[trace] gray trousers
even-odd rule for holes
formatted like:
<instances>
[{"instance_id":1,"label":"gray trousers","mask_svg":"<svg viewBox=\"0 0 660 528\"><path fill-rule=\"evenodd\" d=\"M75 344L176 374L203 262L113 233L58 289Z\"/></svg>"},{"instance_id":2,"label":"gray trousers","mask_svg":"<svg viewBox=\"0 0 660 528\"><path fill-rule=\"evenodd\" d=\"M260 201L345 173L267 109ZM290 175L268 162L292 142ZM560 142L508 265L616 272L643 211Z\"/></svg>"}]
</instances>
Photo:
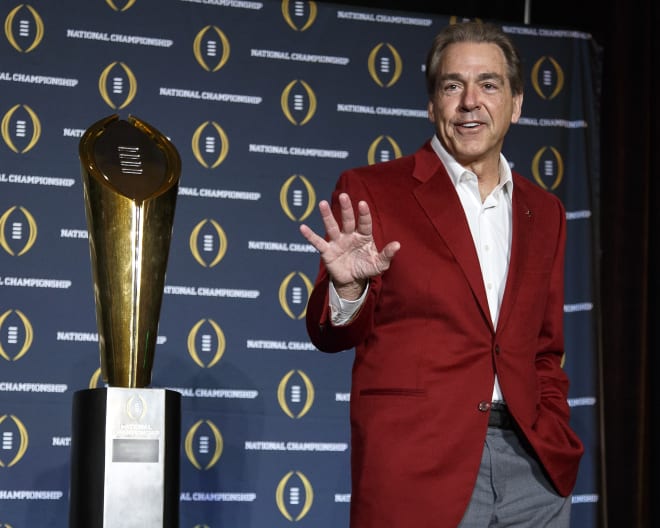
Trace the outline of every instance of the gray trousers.
<instances>
[{"instance_id":1,"label":"gray trousers","mask_svg":"<svg viewBox=\"0 0 660 528\"><path fill-rule=\"evenodd\" d=\"M514 430L489 427L482 457L478 478L468 507L458 528L568 528L570 523L571 497L560 497L548 481L536 460L521 443Z\"/></svg>"}]
</instances>

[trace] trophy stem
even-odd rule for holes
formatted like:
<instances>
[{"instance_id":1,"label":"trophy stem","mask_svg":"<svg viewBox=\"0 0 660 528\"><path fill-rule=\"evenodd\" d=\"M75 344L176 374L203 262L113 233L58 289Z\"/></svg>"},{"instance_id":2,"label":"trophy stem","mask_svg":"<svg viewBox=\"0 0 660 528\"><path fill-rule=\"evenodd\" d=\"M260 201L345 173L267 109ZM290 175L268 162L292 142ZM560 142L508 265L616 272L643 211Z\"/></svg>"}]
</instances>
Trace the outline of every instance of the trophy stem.
<instances>
[{"instance_id":1,"label":"trophy stem","mask_svg":"<svg viewBox=\"0 0 660 528\"><path fill-rule=\"evenodd\" d=\"M101 361L103 378L110 386L140 388L150 384L165 277L181 166L177 151L167 138L145 123L132 117L127 121L118 120L116 115L93 124L85 133L80 143L81 170L84 187Z\"/></svg>"},{"instance_id":2,"label":"trophy stem","mask_svg":"<svg viewBox=\"0 0 660 528\"><path fill-rule=\"evenodd\" d=\"M145 388L150 384L181 164L177 151L167 138L145 123L131 116L127 122L111 116L92 125L84 134L79 147L89 238L102 375L109 387L105 389L90 389L74 393L71 459L70 528L178 528L180 425L180 394L169 390Z\"/></svg>"}]
</instances>

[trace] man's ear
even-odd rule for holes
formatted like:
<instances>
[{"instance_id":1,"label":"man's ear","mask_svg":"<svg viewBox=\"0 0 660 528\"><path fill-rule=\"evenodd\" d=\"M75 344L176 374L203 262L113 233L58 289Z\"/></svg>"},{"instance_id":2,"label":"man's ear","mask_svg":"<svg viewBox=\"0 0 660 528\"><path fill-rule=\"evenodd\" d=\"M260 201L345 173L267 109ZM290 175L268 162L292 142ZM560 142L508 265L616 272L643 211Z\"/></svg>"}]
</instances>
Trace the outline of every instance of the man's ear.
<instances>
[{"instance_id":1,"label":"man's ear","mask_svg":"<svg viewBox=\"0 0 660 528\"><path fill-rule=\"evenodd\" d=\"M435 123L435 117L433 111L434 105L433 107L433 102L429 99L427 106L428 119L433 123Z\"/></svg>"},{"instance_id":2,"label":"man's ear","mask_svg":"<svg viewBox=\"0 0 660 528\"><path fill-rule=\"evenodd\" d=\"M523 100L523 94L521 93L513 96L513 110L511 119L511 123L517 123L521 115Z\"/></svg>"}]
</instances>

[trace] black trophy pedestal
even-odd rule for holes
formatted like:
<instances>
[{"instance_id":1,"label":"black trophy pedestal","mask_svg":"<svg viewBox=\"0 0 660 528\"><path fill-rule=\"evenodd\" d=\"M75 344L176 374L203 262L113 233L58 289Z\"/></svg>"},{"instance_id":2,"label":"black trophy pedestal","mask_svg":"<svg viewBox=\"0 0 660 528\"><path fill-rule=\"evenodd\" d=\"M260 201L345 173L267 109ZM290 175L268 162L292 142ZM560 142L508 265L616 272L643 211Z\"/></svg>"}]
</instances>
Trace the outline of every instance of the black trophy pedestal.
<instances>
[{"instance_id":1,"label":"black trophy pedestal","mask_svg":"<svg viewBox=\"0 0 660 528\"><path fill-rule=\"evenodd\" d=\"M134 389L110 387L77 391L73 399L71 455L70 510L69 528L178 528L181 397L178 392L162 389Z\"/></svg>"}]
</instances>

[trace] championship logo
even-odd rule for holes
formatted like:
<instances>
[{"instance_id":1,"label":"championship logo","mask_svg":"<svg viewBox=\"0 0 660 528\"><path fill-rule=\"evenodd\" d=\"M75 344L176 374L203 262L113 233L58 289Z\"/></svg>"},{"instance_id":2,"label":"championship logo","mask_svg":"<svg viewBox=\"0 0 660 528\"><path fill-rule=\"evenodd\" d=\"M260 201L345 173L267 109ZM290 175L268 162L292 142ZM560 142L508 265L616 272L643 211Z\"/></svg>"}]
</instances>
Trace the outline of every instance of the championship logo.
<instances>
[{"instance_id":1,"label":"championship logo","mask_svg":"<svg viewBox=\"0 0 660 528\"><path fill-rule=\"evenodd\" d=\"M292 419L299 419L308 413L313 404L315 395L314 387L308 376L302 370L290 370L282 379L278 386L277 396L279 404L284 413Z\"/></svg>"},{"instance_id":2,"label":"championship logo","mask_svg":"<svg viewBox=\"0 0 660 528\"><path fill-rule=\"evenodd\" d=\"M208 470L216 464L222 455L223 447L223 438L217 426L211 420L198 420L190 429L186 435L184 445L186 455L191 464L198 470Z\"/></svg>"},{"instance_id":3,"label":"championship logo","mask_svg":"<svg viewBox=\"0 0 660 528\"><path fill-rule=\"evenodd\" d=\"M389 161L401 157L402 153L401 149L393 138L385 135L381 135L372 142L369 148L367 157L369 165L372 165L376 163Z\"/></svg>"},{"instance_id":4,"label":"championship logo","mask_svg":"<svg viewBox=\"0 0 660 528\"><path fill-rule=\"evenodd\" d=\"M281 8L284 19L291 28L296 31L305 31L313 25L317 15L317 6L315 1L292 0L282 0Z\"/></svg>"},{"instance_id":5,"label":"championship logo","mask_svg":"<svg viewBox=\"0 0 660 528\"><path fill-rule=\"evenodd\" d=\"M314 115L317 107L317 100L314 92L307 82L301 80L293 80L286 86L281 95L281 107L284 114L291 123L297 126L302 126L308 123Z\"/></svg>"},{"instance_id":6,"label":"championship logo","mask_svg":"<svg viewBox=\"0 0 660 528\"><path fill-rule=\"evenodd\" d=\"M402 73L403 65L402 60L397 50L390 43L380 43L371 50L368 59L368 66L369 74L376 84L382 87L388 88L394 85L399 79Z\"/></svg>"},{"instance_id":7,"label":"championship logo","mask_svg":"<svg viewBox=\"0 0 660 528\"><path fill-rule=\"evenodd\" d=\"M542 99L549 100L554 99L562 90L564 86L564 74L562 69L558 62L553 57L544 56L537 60L532 69L531 74L531 79L533 87L536 92Z\"/></svg>"},{"instance_id":8,"label":"championship logo","mask_svg":"<svg viewBox=\"0 0 660 528\"><path fill-rule=\"evenodd\" d=\"M9 12L5 20L4 28L6 37L11 46L21 53L29 53L39 46L44 36L44 24L38 12L31 6L27 4L20 4Z\"/></svg>"},{"instance_id":9,"label":"championship logo","mask_svg":"<svg viewBox=\"0 0 660 528\"><path fill-rule=\"evenodd\" d=\"M100 94L107 105L116 110L120 110L126 107L132 102L136 95L137 91L137 81L132 71L125 63L116 61L105 67L99 78L98 86Z\"/></svg>"},{"instance_id":10,"label":"championship logo","mask_svg":"<svg viewBox=\"0 0 660 528\"><path fill-rule=\"evenodd\" d=\"M27 353L31 346L33 341L33 329L30 322L23 312L19 310L8 310L0 315L0 358L10 362L19 360Z\"/></svg>"},{"instance_id":11,"label":"championship logo","mask_svg":"<svg viewBox=\"0 0 660 528\"><path fill-rule=\"evenodd\" d=\"M27 209L21 206L12 206L0 216L0 245L10 256L21 256L28 252L34 245L37 237L38 228L34 218Z\"/></svg>"},{"instance_id":12,"label":"championship logo","mask_svg":"<svg viewBox=\"0 0 660 528\"><path fill-rule=\"evenodd\" d=\"M296 222L302 222L311 214L314 209L316 202L316 194L314 189L309 180L302 175L296 175L294 174L287 179L280 189L280 204L287 217Z\"/></svg>"},{"instance_id":13,"label":"championship logo","mask_svg":"<svg viewBox=\"0 0 660 528\"><path fill-rule=\"evenodd\" d=\"M534 156L532 162L532 173L535 181L544 189L553 191L558 188L562 181L564 173L564 162L558 150L554 147L547 147L543 146Z\"/></svg>"},{"instance_id":14,"label":"championship logo","mask_svg":"<svg viewBox=\"0 0 660 528\"><path fill-rule=\"evenodd\" d=\"M16 104L3 116L1 124L1 131L3 140L12 151L16 153L24 154L31 150L38 142L41 134L41 124L39 118L32 108L26 105Z\"/></svg>"},{"instance_id":15,"label":"championship logo","mask_svg":"<svg viewBox=\"0 0 660 528\"><path fill-rule=\"evenodd\" d=\"M227 238L224 231L217 221L210 219L204 219L195 226L192 231L189 240L189 244L190 250L194 258L201 266L211 268L217 265L223 258L227 250Z\"/></svg>"},{"instance_id":16,"label":"championship logo","mask_svg":"<svg viewBox=\"0 0 660 528\"><path fill-rule=\"evenodd\" d=\"M219 70L227 63L230 53L230 44L225 34L216 26L208 25L198 32L193 43L193 50L194 56L197 61L206 71L215 72Z\"/></svg>"},{"instance_id":17,"label":"championship logo","mask_svg":"<svg viewBox=\"0 0 660 528\"><path fill-rule=\"evenodd\" d=\"M129 397L126 402L125 411L127 416L131 421L138 422L142 420L146 414L147 410L147 405L145 401L140 394L134 394Z\"/></svg>"},{"instance_id":18,"label":"championship logo","mask_svg":"<svg viewBox=\"0 0 660 528\"><path fill-rule=\"evenodd\" d=\"M188 335L187 344L188 352L190 356L197 365L202 368L210 368L219 362L225 352L226 344L225 336L220 326L212 319L201 319L193 326Z\"/></svg>"},{"instance_id":19,"label":"championship logo","mask_svg":"<svg viewBox=\"0 0 660 528\"><path fill-rule=\"evenodd\" d=\"M123 7L119 5L120 3L114 0L106 0L106 2L114 11L118 11L121 12L126 11L132 7L135 4L136 0L126 0L124 3Z\"/></svg>"},{"instance_id":20,"label":"championship logo","mask_svg":"<svg viewBox=\"0 0 660 528\"><path fill-rule=\"evenodd\" d=\"M280 481L276 490L276 503L280 512L287 520L297 522L304 518L311 509L314 497L314 493L311 484L305 475L299 471L289 471Z\"/></svg>"},{"instance_id":21,"label":"championship logo","mask_svg":"<svg viewBox=\"0 0 660 528\"><path fill-rule=\"evenodd\" d=\"M15 415L0 415L0 435L2 448L0 450L0 468L11 467L18 463L23 457L27 450L29 442L29 436L27 430L22 422Z\"/></svg>"},{"instance_id":22,"label":"championship logo","mask_svg":"<svg viewBox=\"0 0 660 528\"><path fill-rule=\"evenodd\" d=\"M309 278L303 272L291 272L285 277L280 286L278 294L280 304L284 312L292 319L299 320L305 318L307 302L312 291L313 285Z\"/></svg>"},{"instance_id":23,"label":"championship logo","mask_svg":"<svg viewBox=\"0 0 660 528\"><path fill-rule=\"evenodd\" d=\"M224 161L227 156L229 148L229 143L228 138L224 130L216 122L208 121L199 126L195 131L192 138L192 150L195 158L204 168L215 169Z\"/></svg>"}]
</instances>

